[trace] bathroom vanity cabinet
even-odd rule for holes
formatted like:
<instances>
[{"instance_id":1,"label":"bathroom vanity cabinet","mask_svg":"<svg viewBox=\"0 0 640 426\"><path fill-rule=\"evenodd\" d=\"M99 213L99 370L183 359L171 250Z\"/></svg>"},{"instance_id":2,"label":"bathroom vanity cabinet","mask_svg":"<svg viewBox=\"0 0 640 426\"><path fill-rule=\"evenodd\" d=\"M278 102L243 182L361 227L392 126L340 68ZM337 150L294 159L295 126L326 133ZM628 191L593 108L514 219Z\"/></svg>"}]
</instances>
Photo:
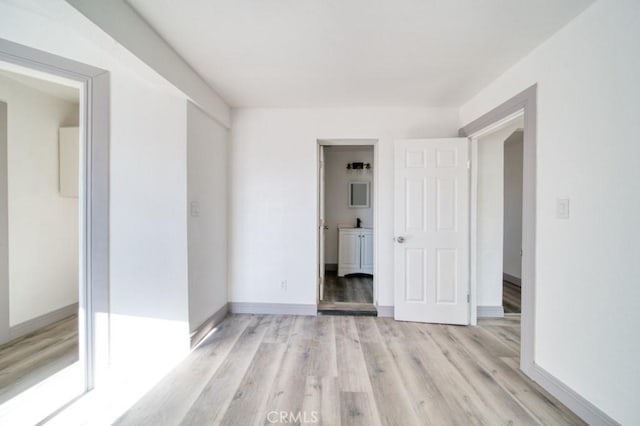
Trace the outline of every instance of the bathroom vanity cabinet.
<instances>
[{"instance_id":1,"label":"bathroom vanity cabinet","mask_svg":"<svg viewBox=\"0 0 640 426\"><path fill-rule=\"evenodd\" d=\"M373 230L369 228L339 228L338 246L338 276L342 277L347 274L360 273L369 274L373 275Z\"/></svg>"}]
</instances>

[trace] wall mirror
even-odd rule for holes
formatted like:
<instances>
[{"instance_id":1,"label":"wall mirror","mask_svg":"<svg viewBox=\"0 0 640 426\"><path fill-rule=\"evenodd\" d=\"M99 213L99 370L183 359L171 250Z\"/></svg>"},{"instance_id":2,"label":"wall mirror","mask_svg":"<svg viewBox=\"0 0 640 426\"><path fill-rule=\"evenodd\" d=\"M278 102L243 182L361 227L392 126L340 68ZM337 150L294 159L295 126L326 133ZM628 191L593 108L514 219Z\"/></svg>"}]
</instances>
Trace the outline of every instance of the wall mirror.
<instances>
[{"instance_id":1,"label":"wall mirror","mask_svg":"<svg viewBox=\"0 0 640 426\"><path fill-rule=\"evenodd\" d=\"M366 208L370 207L370 182L349 182L349 208Z\"/></svg>"}]
</instances>

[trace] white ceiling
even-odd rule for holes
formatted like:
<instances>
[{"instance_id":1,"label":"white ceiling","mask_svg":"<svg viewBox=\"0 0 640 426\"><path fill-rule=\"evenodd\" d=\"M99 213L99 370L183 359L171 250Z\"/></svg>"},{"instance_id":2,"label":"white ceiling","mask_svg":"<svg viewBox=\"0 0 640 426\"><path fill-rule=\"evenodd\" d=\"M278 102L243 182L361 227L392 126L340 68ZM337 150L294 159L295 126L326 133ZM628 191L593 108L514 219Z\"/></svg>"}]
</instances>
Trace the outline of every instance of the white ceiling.
<instances>
[{"instance_id":1,"label":"white ceiling","mask_svg":"<svg viewBox=\"0 0 640 426\"><path fill-rule=\"evenodd\" d=\"M127 0L186 61L232 106L299 107L364 106L459 106L585 9L594 0L188 0Z\"/></svg>"}]
</instances>

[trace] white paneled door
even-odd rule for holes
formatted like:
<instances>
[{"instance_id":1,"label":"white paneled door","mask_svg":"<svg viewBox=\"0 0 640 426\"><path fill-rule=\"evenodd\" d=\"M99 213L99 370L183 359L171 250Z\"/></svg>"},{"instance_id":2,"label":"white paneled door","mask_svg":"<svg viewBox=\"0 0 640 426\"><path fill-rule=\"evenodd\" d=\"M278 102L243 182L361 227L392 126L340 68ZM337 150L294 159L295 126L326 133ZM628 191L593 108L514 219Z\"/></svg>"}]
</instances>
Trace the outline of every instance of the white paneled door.
<instances>
[{"instance_id":1,"label":"white paneled door","mask_svg":"<svg viewBox=\"0 0 640 426\"><path fill-rule=\"evenodd\" d=\"M468 292L469 288L469 195L468 140L464 138L400 140L395 142L395 248L394 252L395 274L395 319L409 321L454 324L469 324Z\"/></svg>"}]
</instances>

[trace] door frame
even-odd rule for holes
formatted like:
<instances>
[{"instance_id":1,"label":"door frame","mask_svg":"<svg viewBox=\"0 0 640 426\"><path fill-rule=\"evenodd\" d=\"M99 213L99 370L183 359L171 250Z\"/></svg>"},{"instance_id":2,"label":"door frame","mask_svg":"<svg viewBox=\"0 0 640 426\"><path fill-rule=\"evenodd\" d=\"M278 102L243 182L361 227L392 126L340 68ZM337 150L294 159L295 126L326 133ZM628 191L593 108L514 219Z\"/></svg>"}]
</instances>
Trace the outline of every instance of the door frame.
<instances>
[{"instance_id":1,"label":"door frame","mask_svg":"<svg viewBox=\"0 0 640 426\"><path fill-rule=\"evenodd\" d=\"M80 181L81 204L80 211L80 252L79 261L80 269L79 292L79 357L84 363L85 393L105 381L109 360L109 143L109 110L110 80L108 71L19 44L0 38L0 61L76 82L80 88L80 134L83 157L81 167L82 173Z\"/></svg>"},{"instance_id":2,"label":"door frame","mask_svg":"<svg viewBox=\"0 0 640 426\"><path fill-rule=\"evenodd\" d=\"M477 258L478 250L478 175L479 171L478 158L478 149L481 138L494 133L509 125L512 121L523 117L524 111L520 110L473 134L468 138L470 143L470 153L469 157L470 163L470 229L470 261L469 265L470 269L469 292L470 296L469 313L470 325L477 326L477 280L478 262Z\"/></svg>"},{"instance_id":3,"label":"door frame","mask_svg":"<svg viewBox=\"0 0 640 426\"><path fill-rule=\"evenodd\" d=\"M321 147L325 146L371 146L373 149L373 190L370 196L374 199L370 206L373 210L373 226L374 230L373 253L374 270L373 275L373 305L377 307L378 303L378 245L379 241L378 224L378 205L379 201L378 192L379 188L378 181L378 139L370 138L355 139L343 138L322 138L316 140L316 164L317 170L316 177L317 181L316 190L316 264L317 267L315 284L316 290L316 305L320 304L320 286L319 284L320 270L325 265L320 265L320 242L319 238L320 216L320 196L321 184L320 179L321 175L320 152Z\"/></svg>"},{"instance_id":4,"label":"door frame","mask_svg":"<svg viewBox=\"0 0 640 426\"><path fill-rule=\"evenodd\" d=\"M537 105L537 85L536 83L480 117L459 129L459 136L473 138L513 118L521 112L524 117L523 153L523 208L522 231L522 279L521 347L520 364L521 370L530 377L534 372L535 332L536 236L536 185ZM473 273L470 285L470 307L473 321L477 315L477 298L475 277ZM476 218L472 216L471 238L476 227L475 222ZM477 172L477 168L472 168L472 176ZM475 259L475 254L472 250L471 259ZM471 199L472 205L478 201Z\"/></svg>"}]
</instances>

